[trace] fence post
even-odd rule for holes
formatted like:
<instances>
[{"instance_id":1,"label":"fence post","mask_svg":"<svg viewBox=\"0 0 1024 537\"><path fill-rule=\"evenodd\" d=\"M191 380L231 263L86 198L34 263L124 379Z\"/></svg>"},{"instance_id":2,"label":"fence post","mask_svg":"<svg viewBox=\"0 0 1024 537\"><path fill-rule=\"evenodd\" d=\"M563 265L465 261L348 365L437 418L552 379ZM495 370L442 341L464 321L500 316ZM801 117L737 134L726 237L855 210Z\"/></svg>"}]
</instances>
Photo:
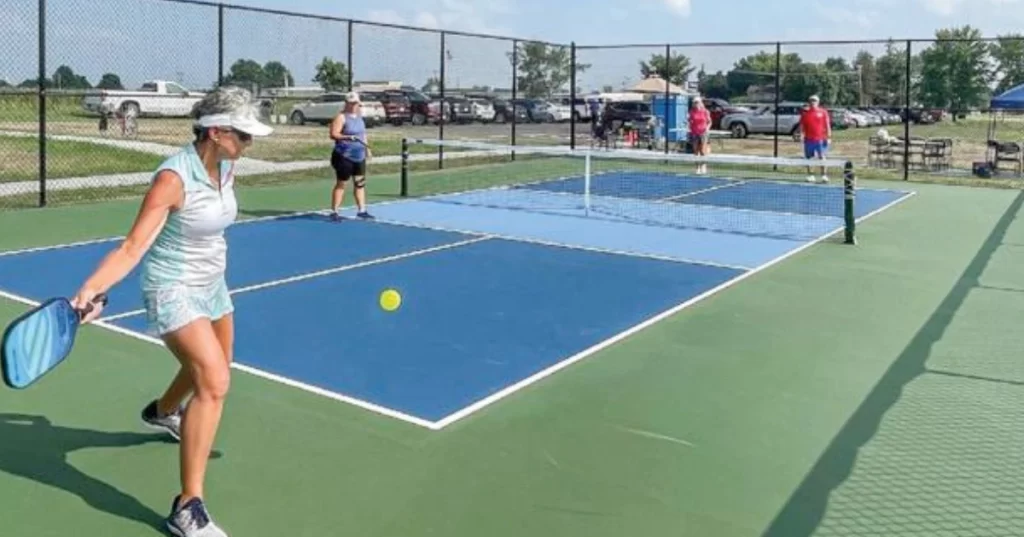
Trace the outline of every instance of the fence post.
<instances>
[{"instance_id":1,"label":"fence post","mask_svg":"<svg viewBox=\"0 0 1024 537\"><path fill-rule=\"evenodd\" d=\"M37 90L39 123L38 127L39 143L39 175L40 181L39 206L43 207L47 204L46 195L46 179L47 175L46 102L47 98L46 85L46 11L47 7L46 0L38 0L38 71Z\"/></svg>"},{"instance_id":2,"label":"fence post","mask_svg":"<svg viewBox=\"0 0 1024 537\"><path fill-rule=\"evenodd\" d=\"M671 48L671 44L665 44L665 69L663 79L664 84L665 82L664 103L664 129L665 142L664 153L669 154L669 136L670 130L669 115L670 83L668 74L669 72Z\"/></svg>"},{"instance_id":3,"label":"fence post","mask_svg":"<svg viewBox=\"0 0 1024 537\"><path fill-rule=\"evenodd\" d=\"M511 160L515 161L515 153L514 148L516 145L516 127L517 123L516 108L518 73L518 52L519 40L513 40L512 63L512 73L511 100L508 104L510 107L512 116L511 131L511 144L513 148L511 155Z\"/></svg>"},{"instance_id":4,"label":"fence post","mask_svg":"<svg viewBox=\"0 0 1024 537\"><path fill-rule=\"evenodd\" d=\"M912 51L911 52L912 41L908 39L906 42L905 73L905 97L904 142L904 181L909 180L909 159L910 137L910 124L911 118L910 114L911 100L911 73Z\"/></svg>"},{"instance_id":5,"label":"fence post","mask_svg":"<svg viewBox=\"0 0 1024 537\"><path fill-rule=\"evenodd\" d=\"M575 108L577 63L576 56L576 45L574 41L570 43L570 55L571 59L570 72L570 91L571 95L570 106L570 149L575 150L576 134Z\"/></svg>"},{"instance_id":6,"label":"fence post","mask_svg":"<svg viewBox=\"0 0 1024 537\"><path fill-rule=\"evenodd\" d=\"M347 70L347 89L350 93L354 88L353 71L353 45L354 41L353 34L353 21L350 19L347 23L347 56L346 60Z\"/></svg>"},{"instance_id":7,"label":"fence post","mask_svg":"<svg viewBox=\"0 0 1024 537\"><path fill-rule=\"evenodd\" d=\"M773 157L779 157L779 110L781 87L781 42L776 42L776 56L774 78L774 125L773 136L774 142ZM777 170L777 165L773 165L773 169Z\"/></svg>"},{"instance_id":8,"label":"fence post","mask_svg":"<svg viewBox=\"0 0 1024 537\"><path fill-rule=\"evenodd\" d=\"M440 70L439 79L441 107L441 115L439 123L439 140L444 140L444 130L445 118L447 107L445 87L446 87L445 67L446 49L445 39L446 35L444 31L440 31ZM438 144L438 169L443 169L443 153L444 151L443 144Z\"/></svg>"},{"instance_id":9,"label":"fence post","mask_svg":"<svg viewBox=\"0 0 1024 537\"><path fill-rule=\"evenodd\" d=\"M217 83L218 87L223 85L224 64L225 54L225 34L224 30L225 8L224 4L220 3L218 6L218 68Z\"/></svg>"},{"instance_id":10,"label":"fence post","mask_svg":"<svg viewBox=\"0 0 1024 537\"><path fill-rule=\"evenodd\" d=\"M408 182L409 160L409 147L407 138L403 137L401 141L400 194L401 197L408 197Z\"/></svg>"}]
</instances>

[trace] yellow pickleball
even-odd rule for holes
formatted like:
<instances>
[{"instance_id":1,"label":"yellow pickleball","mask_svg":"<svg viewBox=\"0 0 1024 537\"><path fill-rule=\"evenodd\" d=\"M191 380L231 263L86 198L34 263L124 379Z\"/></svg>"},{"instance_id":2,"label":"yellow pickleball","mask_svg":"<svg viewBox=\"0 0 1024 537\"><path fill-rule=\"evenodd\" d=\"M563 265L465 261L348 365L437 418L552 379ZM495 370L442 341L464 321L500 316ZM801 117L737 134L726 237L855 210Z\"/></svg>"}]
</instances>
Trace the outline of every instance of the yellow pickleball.
<instances>
[{"instance_id":1,"label":"yellow pickleball","mask_svg":"<svg viewBox=\"0 0 1024 537\"><path fill-rule=\"evenodd\" d=\"M401 295L395 289L387 289L381 293L379 301L381 308L387 311L393 311L399 308L401 301Z\"/></svg>"}]
</instances>

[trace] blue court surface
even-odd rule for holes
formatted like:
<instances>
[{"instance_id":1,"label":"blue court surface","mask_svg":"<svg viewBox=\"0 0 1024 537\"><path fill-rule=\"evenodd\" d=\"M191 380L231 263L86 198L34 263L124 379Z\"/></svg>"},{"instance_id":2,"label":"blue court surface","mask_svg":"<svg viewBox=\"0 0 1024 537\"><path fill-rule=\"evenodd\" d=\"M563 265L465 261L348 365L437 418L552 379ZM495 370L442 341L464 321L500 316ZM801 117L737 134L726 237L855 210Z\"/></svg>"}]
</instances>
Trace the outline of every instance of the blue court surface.
<instances>
[{"instance_id":1,"label":"blue court surface","mask_svg":"<svg viewBox=\"0 0 1024 537\"><path fill-rule=\"evenodd\" d=\"M688 181L649 174L624 182L622 174L594 175L589 209L583 210L578 177L514 188L489 189L377 204L371 207L378 220L332 222L322 214L305 214L240 223L230 228L228 281L236 307L236 360L246 370L431 428L440 428L588 355L603 346L842 229L842 186L732 181L697 176ZM118 241L112 240L0 255L0 291L33 301L72 293ZM141 335L148 333L135 272L112 291L104 322ZM862 219L902 200L910 193L885 190L859 190L856 215ZM378 294L387 287L401 290L404 305L396 312L385 312L378 306Z\"/></svg>"}]
</instances>

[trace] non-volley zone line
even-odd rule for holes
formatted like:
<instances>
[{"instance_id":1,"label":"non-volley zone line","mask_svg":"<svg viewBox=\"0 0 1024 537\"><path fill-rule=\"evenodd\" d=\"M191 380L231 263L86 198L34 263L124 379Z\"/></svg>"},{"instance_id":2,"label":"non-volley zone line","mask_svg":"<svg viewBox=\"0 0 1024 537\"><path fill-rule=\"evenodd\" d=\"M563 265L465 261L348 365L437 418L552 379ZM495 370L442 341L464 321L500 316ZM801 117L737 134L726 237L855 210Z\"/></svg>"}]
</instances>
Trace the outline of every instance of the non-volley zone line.
<instances>
[{"instance_id":1,"label":"non-volley zone line","mask_svg":"<svg viewBox=\"0 0 1024 537\"><path fill-rule=\"evenodd\" d=\"M289 277L237 288L229 291L231 295L259 290L330 275L348 271L396 261L468 245L497 238L492 235L479 234L471 238L407 252L339 266ZM138 315L145 313L145 309L138 309L98 319L108 322Z\"/></svg>"}]
</instances>

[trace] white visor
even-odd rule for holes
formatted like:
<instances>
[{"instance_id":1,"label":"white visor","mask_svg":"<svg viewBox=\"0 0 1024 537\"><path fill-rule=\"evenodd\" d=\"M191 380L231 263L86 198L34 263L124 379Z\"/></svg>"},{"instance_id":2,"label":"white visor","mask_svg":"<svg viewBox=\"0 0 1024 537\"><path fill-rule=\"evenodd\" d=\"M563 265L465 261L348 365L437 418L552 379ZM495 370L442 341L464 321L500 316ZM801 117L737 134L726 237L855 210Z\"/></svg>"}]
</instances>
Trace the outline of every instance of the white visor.
<instances>
[{"instance_id":1,"label":"white visor","mask_svg":"<svg viewBox=\"0 0 1024 537\"><path fill-rule=\"evenodd\" d=\"M247 106L230 114L217 114L202 116L194 123L198 126L206 128L213 127L227 127L255 136L269 136L274 130L269 126L264 124L258 120L255 111L251 106Z\"/></svg>"}]
</instances>

